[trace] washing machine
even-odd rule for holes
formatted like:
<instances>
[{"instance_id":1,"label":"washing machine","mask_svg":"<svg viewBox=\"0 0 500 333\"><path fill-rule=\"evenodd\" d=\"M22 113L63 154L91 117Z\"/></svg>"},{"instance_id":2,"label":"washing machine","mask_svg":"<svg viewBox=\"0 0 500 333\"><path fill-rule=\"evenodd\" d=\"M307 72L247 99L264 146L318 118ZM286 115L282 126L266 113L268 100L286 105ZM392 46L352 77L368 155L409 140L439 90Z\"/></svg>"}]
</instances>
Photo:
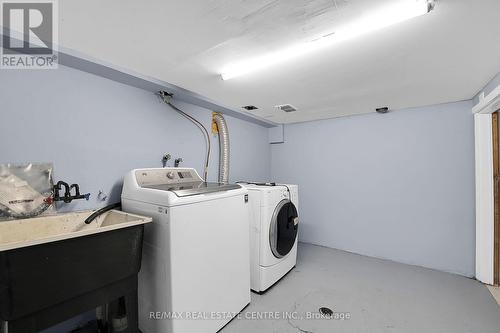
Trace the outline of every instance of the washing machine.
<instances>
[{"instance_id":1,"label":"washing machine","mask_svg":"<svg viewBox=\"0 0 500 333\"><path fill-rule=\"evenodd\" d=\"M122 207L124 211L152 217L154 221L145 228L142 266L139 276L139 327L143 333L178 333L195 332L216 333L250 303L249 222L248 191L236 184L205 183L195 170L190 168L134 169L125 176L122 194Z\"/></svg>"},{"instance_id":2,"label":"washing machine","mask_svg":"<svg viewBox=\"0 0 500 333\"><path fill-rule=\"evenodd\" d=\"M298 209L298 186L289 184L259 183L245 183L241 183L249 192L250 214L250 237L251 289L256 292L263 293L288 273L296 264L299 222Z\"/></svg>"}]
</instances>

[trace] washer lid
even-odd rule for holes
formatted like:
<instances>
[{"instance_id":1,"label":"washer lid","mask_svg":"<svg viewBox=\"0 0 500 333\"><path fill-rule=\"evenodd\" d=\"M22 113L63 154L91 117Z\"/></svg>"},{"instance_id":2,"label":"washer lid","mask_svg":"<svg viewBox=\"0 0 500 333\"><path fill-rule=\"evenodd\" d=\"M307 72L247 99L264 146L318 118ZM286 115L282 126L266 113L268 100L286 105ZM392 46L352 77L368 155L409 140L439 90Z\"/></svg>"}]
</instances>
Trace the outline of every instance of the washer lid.
<instances>
[{"instance_id":1,"label":"washer lid","mask_svg":"<svg viewBox=\"0 0 500 333\"><path fill-rule=\"evenodd\" d=\"M243 188L237 184L228 184L209 182L192 182L188 183L178 183L151 185L142 186L146 188L173 192L176 196L180 197L184 197L203 194L226 191L230 190L239 189Z\"/></svg>"}]
</instances>

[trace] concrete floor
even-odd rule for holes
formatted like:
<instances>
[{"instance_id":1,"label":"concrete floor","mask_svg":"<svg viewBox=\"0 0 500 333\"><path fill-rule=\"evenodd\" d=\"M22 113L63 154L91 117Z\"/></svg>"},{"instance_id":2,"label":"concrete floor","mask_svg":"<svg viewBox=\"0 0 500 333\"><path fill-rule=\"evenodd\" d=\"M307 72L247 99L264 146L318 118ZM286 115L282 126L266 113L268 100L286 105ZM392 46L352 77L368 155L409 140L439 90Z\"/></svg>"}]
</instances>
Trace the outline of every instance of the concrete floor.
<instances>
[{"instance_id":1,"label":"concrete floor","mask_svg":"<svg viewBox=\"0 0 500 333\"><path fill-rule=\"evenodd\" d=\"M459 333L463 332L500 333L500 308L486 287L477 281L460 276L408 265L356 255L337 250L300 243L297 267L264 295L252 294L252 302L241 315L226 326L220 333L291 332L344 332L371 332L419 332ZM350 319L306 319L313 314L317 315L319 307L327 306L339 315L350 316ZM268 319L251 319L260 316Z\"/></svg>"}]
</instances>

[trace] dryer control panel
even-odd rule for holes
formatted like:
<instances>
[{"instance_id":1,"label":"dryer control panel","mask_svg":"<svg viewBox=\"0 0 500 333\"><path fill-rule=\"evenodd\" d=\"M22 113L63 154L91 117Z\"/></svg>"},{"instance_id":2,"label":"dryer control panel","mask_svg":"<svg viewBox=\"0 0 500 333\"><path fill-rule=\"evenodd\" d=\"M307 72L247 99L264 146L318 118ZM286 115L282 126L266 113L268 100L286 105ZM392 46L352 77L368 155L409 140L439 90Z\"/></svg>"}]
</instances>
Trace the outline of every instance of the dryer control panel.
<instances>
[{"instance_id":1,"label":"dryer control panel","mask_svg":"<svg viewBox=\"0 0 500 333\"><path fill-rule=\"evenodd\" d=\"M140 169L135 171L135 177L139 186L142 187L154 185L177 184L199 182L203 181L195 169L191 168L156 168L152 169Z\"/></svg>"}]
</instances>

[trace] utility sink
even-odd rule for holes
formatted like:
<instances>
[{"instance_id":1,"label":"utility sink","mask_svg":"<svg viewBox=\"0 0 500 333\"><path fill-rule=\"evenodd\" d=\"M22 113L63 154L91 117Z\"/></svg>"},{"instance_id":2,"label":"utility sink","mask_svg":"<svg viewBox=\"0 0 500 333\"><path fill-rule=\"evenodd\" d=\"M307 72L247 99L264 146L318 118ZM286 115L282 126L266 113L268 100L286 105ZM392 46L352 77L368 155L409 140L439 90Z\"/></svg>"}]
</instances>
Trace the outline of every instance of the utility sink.
<instances>
[{"instance_id":1,"label":"utility sink","mask_svg":"<svg viewBox=\"0 0 500 333\"><path fill-rule=\"evenodd\" d=\"M85 220L93 211L63 214L29 219L0 222L0 320L8 323L8 332L36 332L118 297L129 291L133 293L137 291L137 277L141 264L144 224L151 222L151 218L130 214L115 210L111 210L101 215L89 224L85 224Z\"/></svg>"},{"instance_id":2,"label":"utility sink","mask_svg":"<svg viewBox=\"0 0 500 333\"><path fill-rule=\"evenodd\" d=\"M94 221L89 224L85 224L85 219L91 215L95 211L61 214L50 216L27 219L0 222L0 252L14 249L84 236L143 224L151 222L151 218L148 218L115 210L112 210L97 217Z\"/></svg>"}]
</instances>

